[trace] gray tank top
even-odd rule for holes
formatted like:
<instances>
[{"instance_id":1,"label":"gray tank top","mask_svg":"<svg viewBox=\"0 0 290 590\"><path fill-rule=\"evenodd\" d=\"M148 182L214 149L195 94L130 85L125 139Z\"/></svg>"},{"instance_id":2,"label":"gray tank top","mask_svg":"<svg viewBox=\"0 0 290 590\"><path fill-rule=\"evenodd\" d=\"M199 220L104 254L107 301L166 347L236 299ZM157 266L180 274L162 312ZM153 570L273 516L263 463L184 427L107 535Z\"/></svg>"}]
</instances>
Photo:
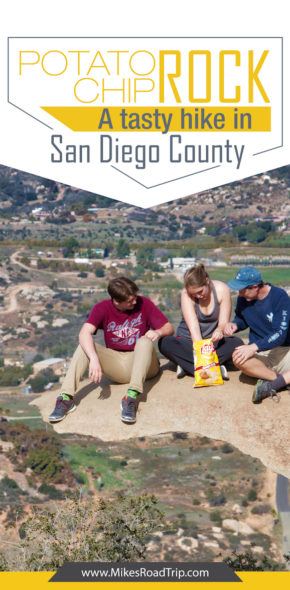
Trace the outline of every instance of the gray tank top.
<instances>
[{"instance_id":1,"label":"gray tank top","mask_svg":"<svg viewBox=\"0 0 290 590\"><path fill-rule=\"evenodd\" d=\"M214 301L214 307L212 313L208 315L204 314L201 310L199 304L195 301L195 310L197 318L199 323L201 334L203 339L209 338L213 333L217 327L219 318L220 305L218 301L216 290L214 285L211 281L211 287L213 295ZM179 338L180 337L192 339L190 333L186 323L183 317L177 329L176 334Z\"/></svg>"}]
</instances>

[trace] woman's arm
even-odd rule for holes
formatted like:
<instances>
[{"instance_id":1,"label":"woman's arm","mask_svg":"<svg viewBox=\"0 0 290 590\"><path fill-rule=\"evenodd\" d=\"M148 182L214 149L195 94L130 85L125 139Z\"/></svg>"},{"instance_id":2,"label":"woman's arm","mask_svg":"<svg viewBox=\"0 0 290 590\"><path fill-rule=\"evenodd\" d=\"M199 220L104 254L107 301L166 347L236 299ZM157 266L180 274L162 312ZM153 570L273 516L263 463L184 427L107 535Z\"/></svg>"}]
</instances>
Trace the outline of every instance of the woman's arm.
<instances>
[{"instance_id":1,"label":"woman's arm","mask_svg":"<svg viewBox=\"0 0 290 590\"><path fill-rule=\"evenodd\" d=\"M194 307L194 303L187 293L186 289L183 289L181 296L181 308L183 316L190 333L191 337L193 341L200 340L202 339L199 323L196 315Z\"/></svg>"},{"instance_id":2,"label":"woman's arm","mask_svg":"<svg viewBox=\"0 0 290 590\"><path fill-rule=\"evenodd\" d=\"M220 306L218 325L218 329L223 331L226 325L230 321L232 308L231 295L230 289L225 283L218 281L215 285Z\"/></svg>"}]
</instances>

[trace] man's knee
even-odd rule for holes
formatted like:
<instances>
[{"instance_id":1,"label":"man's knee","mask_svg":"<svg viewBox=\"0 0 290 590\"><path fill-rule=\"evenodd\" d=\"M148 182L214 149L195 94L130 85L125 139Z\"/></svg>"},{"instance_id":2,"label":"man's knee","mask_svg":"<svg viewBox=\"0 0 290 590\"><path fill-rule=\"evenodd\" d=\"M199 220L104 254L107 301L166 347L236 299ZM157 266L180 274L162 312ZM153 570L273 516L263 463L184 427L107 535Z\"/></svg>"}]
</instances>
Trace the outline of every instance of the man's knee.
<instances>
[{"instance_id":1,"label":"man's knee","mask_svg":"<svg viewBox=\"0 0 290 590\"><path fill-rule=\"evenodd\" d=\"M232 362L235 367L236 368L241 371L244 372L246 371L247 365L247 361L245 362L240 362L235 359L235 355L233 352L232 358Z\"/></svg>"},{"instance_id":2,"label":"man's knee","mask_svg":"<svg viewBox=\"0 0 290 590\"><path fill-rule=\"evenodd\" d=\"M235 367L236 368L242 371L243 369L243 363L237 362L239 361L234 360L234 358L232 355L232 361Z\"/></svg>"},{"instance_id":3,"label":"man's knee","mask_svg":"<svg viewBox=\"0 0 290 590\"><path fill-rule=\"evenodd\" d=\"M142 337L138 339L135 346L135 350L144 350L144 352L147 351L152 351L154 347L154 345L152 341L148 338L146 336L142 336Z\"/></svg>"}]
</instances>

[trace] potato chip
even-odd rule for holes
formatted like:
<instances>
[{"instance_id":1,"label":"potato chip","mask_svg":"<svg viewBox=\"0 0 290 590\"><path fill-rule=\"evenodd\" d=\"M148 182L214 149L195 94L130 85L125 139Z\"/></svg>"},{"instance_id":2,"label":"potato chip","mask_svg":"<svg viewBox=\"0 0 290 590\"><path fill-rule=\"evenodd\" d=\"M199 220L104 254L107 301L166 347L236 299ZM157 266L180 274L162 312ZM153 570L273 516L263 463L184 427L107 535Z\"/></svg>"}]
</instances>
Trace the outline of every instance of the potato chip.
<instances>
[{"instance_id":1,"label":"potato chip","mask_svg":"<svg viewBox=\"0 0 290 590\"><path fill-rule=\"evenodd\" d=\"M218 358L214 345L211 339L203 339L205 340L194 341L193 347L195 372L194 376L195 378L194 387L200 387L223 384L223 381Z\"/></svg>"}]
</instances>

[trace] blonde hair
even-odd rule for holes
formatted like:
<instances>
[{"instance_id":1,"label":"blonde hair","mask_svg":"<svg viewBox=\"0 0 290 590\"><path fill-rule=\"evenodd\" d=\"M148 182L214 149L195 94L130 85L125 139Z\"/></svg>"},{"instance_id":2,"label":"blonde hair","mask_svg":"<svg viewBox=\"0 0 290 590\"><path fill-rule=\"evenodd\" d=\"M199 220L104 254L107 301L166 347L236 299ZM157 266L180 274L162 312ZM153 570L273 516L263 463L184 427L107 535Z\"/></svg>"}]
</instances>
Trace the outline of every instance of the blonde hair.
<instances>
[{"instance_id":1,"label":"blonde hair","mask_svg":"<svg viewBox=\"0 0 290 590\"><path fill-rule=\"evenodd\" d=\"M184 277L184 285L186 289L189 287L202 287L208 282L209 276L203 264L201 263L190 268L185 272Z\"/></svg>"}]
</instances>

